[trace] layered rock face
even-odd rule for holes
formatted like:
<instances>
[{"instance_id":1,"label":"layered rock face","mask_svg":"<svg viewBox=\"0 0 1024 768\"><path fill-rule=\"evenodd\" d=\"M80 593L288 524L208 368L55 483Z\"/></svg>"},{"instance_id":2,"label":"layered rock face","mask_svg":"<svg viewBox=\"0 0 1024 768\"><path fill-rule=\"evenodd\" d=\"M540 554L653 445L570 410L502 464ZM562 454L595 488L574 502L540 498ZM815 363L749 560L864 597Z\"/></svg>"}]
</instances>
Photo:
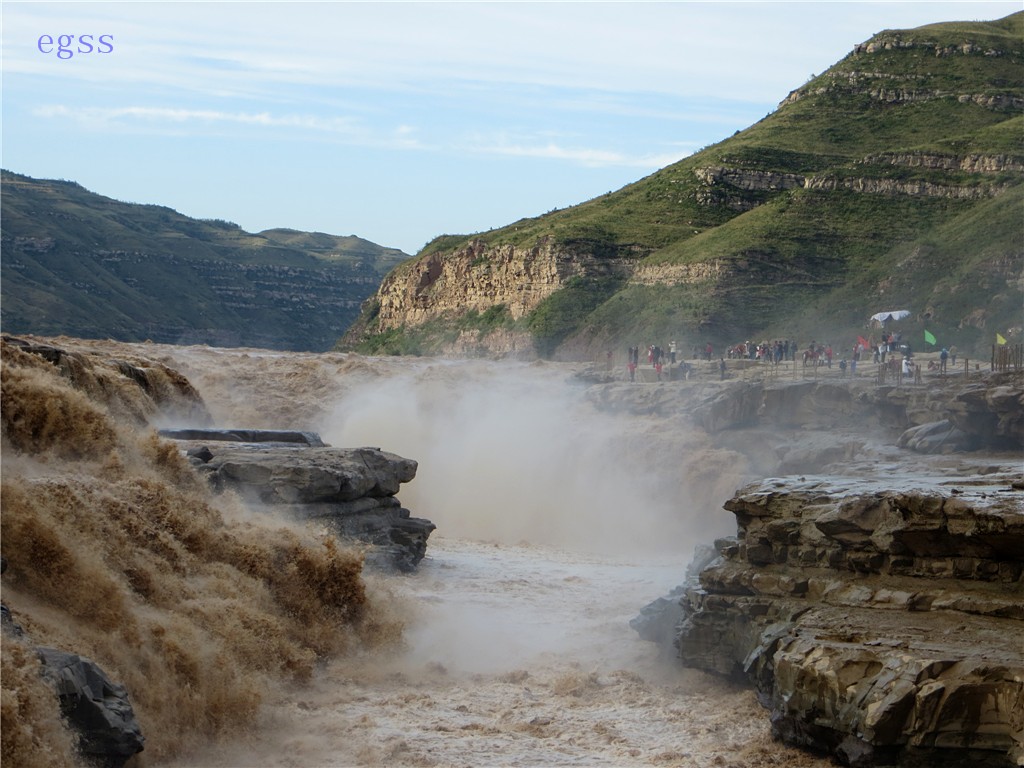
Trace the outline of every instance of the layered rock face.
<instances>
[{"instance_id":1,"label":"layered rock face","mask_svg":"<svg viewBox=\"0 0 1024 768\"><path fill-rule=\"evenodd\" d=\"M753 682L770 713L774 733L787 742L830 752L850 766L1020 765L1024 758L1024 504L1019 474L1012 469L950 483L940 478L917 478L907 485L915 490L893 491L886 481L811 478L802 482L771 480L744 488L724 505L737 519L738 537L715 543L722 557L700 573L700 586L687 590L677 642L683 664Z\"/></svg>"},{"instance_id":2,"label":"layered rock face","mask_svg":"<svg viewBox=\"0 0 1024 768\"><path fill-rule=\"evenodd\" d=\"M446 314L460 315L468 311L483 311L502 304L514 321L523 317L573 277L616 274L628 274L632 263L629 259L601 258L584 250L557 246L544 237L533 247L525 249L507 245L490 246L475 240L462 249L446 254L434 253L393 271L385 279L378 293L380 306L378 318L380 330L416 325Z\"/></svg>"},{"instance_id":3,"label":"layered rock face","mask_svg":"<svg viewBox=\"0 0 1024 768\"><path fill-rule=\"evenodd\" d=\"M453 251L429 253L395 269L385 278L375 297L377 308L371 333L383 333L397 329L415 329L429 323L451 323L462 317L492 313L495 319L516 321L528 317L543 301L575 279L626 278L632 271L637 257L646 254L627 246L600 247L592 244L558 244L543 236L533 246L524 248L506 244L487 244L479 239ZM524 327L485 323L480 328L471 323L469 328L459 328L450 340L432 342L434 353L470 357L482 355L533 359L537 354L532 333ZM356 325L347 335L347 340L355 342L364 331Z\"/></svg>"},{"instance_id":4,"label":"layered rock face","mask_svg":"<svg viewBox=\"0 0 1024 768\"><path fill-rule=\"evenodd\" d=\"M411 572L425 555L428 537L435 527L429 520L412 517L395 496L401 485L415 478L417 462L374 448L339 449L325 445L315 433L249 430L198 430L162 431L164 437L182 440L192 464L219 490L232 489L247 500L298 520L317 520L335 531L340 536L372 545L366 561Z\"/></svg>"},{"instance_id":5,"label":"layered rock face","mask_svg":"<svg viewBox=\"0 0 1024 768\"><path fill-rule=\"evenodd\" d=\"M866 379L855 381L799 381L770 384L754 381L745 381L713 393L698 406L693 417L705 431L712 434L757 426L776 428L818 429L875 423L898 435L897 445L926 453L949 452L953 450L1014 450L1024 444L1024 375L1018 371L988 373L972 383L954 379L931 381L927 387L880 385ZM793 471L799 471L799 462L789 462Z\"/></svg>"}]
</instances>

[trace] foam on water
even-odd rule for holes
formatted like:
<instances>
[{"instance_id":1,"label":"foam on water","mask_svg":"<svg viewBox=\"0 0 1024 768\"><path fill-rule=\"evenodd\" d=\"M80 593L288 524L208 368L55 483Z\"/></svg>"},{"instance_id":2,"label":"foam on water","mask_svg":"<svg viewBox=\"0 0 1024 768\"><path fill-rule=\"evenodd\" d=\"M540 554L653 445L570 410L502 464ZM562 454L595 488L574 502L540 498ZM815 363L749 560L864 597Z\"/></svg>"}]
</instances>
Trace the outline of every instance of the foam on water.
<instances>
[{"instance_id":1,"label":"foam on water","mask_svg":"<svg viewBox=\"0 0 1024 768\"><path fill-rule=\"evenodd\" d=\"M494 766L710 766L822 768L832 763L772 743L764 713L749 690L737 689L659 657L652 645L640 640L627 625L637 603L675 583L680 561L587 555L536 545L503 545L439 538L416 575L386 580L395 600L407 606L407 648L400 653L335 661L307 687L286 691L264 710L260 725L243 740L223 741L171 764L176 768L200 764L214 766Z\"/></svg>"}]
</instances>

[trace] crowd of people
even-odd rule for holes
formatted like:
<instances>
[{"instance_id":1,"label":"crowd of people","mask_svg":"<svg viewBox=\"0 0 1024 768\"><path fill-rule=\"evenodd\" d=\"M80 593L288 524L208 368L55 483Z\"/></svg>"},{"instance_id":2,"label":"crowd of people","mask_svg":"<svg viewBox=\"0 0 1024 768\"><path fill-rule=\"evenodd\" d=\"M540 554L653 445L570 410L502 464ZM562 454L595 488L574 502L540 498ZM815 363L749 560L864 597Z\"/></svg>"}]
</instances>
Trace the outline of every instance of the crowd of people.
<instances>
[{"instance_id":1,"label":"crowd of people","mask_svg":"<svg viewBox=\"0 0 1024 768\"><path fill-rule=\"evenodd\" d=\"M779 339L754 343L749 340L728 346L720 356L717 365L721 378L726 378L727 360L752 360L774 364L788 361L795 362L799 359L804 367L824 367L830 369L836 364L841 376L856 375L858 362L870 358L872 362L883 366L894 374L920 377L920 369L914 362L910 345L904 341L900 331L884 331L878 340L873 336L867 340L859 334L855 343L847 348L836 349L828 342L822 343L812 340L803 350L793 339ZM679 366L687 376L694 367L681 357L679 345L674 340L664 347L655 344L647 345L644 355L647 365L654 369L657 380L661 380L666 366ZM941 349L939 362L931 361L928 369L945 373L948 364L955 365L957 353L956 346ZM636 372L641 364L641 347L632 345L628 352L628 372L630 381L636 381ZM714 348L711 342L691 347L692 360L714 361Z\"/></svg>"}]
</instances>

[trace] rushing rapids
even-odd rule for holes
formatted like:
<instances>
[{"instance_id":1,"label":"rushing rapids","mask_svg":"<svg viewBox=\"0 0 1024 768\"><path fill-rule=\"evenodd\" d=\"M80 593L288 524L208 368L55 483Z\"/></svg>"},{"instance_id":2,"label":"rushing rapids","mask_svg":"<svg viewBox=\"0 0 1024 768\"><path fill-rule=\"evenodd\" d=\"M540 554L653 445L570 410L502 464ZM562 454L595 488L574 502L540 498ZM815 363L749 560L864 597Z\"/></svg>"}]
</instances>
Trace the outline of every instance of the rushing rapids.
<instances>
[{"instance_id":1,"label":"rushing rapids","mask_svg":"<svg viewBox=\"0 0 1024 768\"><path fill-rule=\"evenodd\" d=\"M147 743L136 765L393 765L826 766L831 761L773 742L766 714L751 690L683 666L628 628L640 606L680 582L695 544L736 533L732 518L720 508L739 486L791 464L808 472L871 473L883 462L896 480L925 466L954 468L953 459L915 456L896 448L893 430L854 413L860 400L820 390L815 397L831 409L799 424L760 423L750 393L725 401L727 386L712 379L631 386L566 365L368 358L58 339L40 341L59 352L38 353L4 341L3 513L4 601L24 635L3 643L3 758L17 765L77 765L81 759L32 651L33 644L57 647L92 658L127 689ZM210 427L318 432L330 446L376 446L418 462L416 477L399 491L402 505L439 526L416 570L404 576L362 568L363 554L312 521L300 522L255 508L238 493L213 493L175 446L154 429ZM894 410L866 402L864 407L892 421Z\"/></svg>"}]
</instances>

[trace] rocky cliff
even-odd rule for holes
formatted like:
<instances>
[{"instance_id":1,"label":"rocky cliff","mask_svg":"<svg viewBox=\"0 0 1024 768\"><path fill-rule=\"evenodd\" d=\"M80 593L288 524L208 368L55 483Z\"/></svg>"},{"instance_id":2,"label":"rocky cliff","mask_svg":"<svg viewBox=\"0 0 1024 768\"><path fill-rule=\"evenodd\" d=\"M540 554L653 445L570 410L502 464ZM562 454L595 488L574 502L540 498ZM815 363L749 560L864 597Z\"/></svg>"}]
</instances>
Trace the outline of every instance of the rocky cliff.
<instances>
[{"instance_id":1,"label":"rocky cliff","mask_svg":"<svg viewBox=\"0 0 1024 768\"><path fill-rule=\"evenodd\" d=\"M892 491L892 481L770 480L743 489L725 505L737 517L737 538L719 542L720 559L702 571L699 585L684 597L685 618L678 629L679 654L684 664L753 682L770 714L774 733L787 742L834 753L845 765L1016 765L1024 756L1024 507L1019 474L1009 471L972 479L912 478L906 490Z\"/></svg>"},{"instance_id":2,"label":"rocky cliff","mask_svg":"<svg viewBox=\"0 0 1024 768\"><path fill-rule=\"evenodd\" d=\"M481 240L474 240L450 253L428 253L392 271L383 281L372 303L374 332L383 333L441 323L457 330L435 346L435 352L460 354L535 355L533 335L525 322L544 301L576 279L622 280L631 273L638 253L628 248L612 255L598 253L591 243L557 244L549 238L543 238L531 246L523 248L508 244L490 245Z\"/></svg>"},{"instance_id":3,"label":"rocky cliff","mask_svg":"<svg viewBox=\"0 0 1024 768\"><path fill-rule=\"evenodd\" d=\"M1011 766L1024 764L1024 480L1019 453L1024 443L1024 383L1019 372L987 375L972 383L943 380L930 387L896 387L844 382L738 383L704 393L694 404L674 411L714 435L718 443L762 454L755 465L770 476L741 488L724 505L736 518L736 535L718 540L682 588L649 606L633 623L643 637L673 647L682 663L754 685L777 737L786 742L833 754L845 766ZM899 450L896 445L946 455L935 460Z\"/></svg>"}]
</instances>

